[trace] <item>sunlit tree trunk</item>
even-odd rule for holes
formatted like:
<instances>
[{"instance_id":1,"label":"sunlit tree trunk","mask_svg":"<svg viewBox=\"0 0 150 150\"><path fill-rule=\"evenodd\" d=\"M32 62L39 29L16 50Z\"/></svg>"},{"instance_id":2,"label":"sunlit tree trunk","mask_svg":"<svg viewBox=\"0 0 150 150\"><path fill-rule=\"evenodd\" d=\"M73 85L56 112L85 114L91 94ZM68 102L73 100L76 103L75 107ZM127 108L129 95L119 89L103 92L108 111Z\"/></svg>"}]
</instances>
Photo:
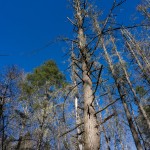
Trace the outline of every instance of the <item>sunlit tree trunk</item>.
<instances>
[{"instance_id":1,"label":"sunlit tree trunk","mask_svg":"<svg viewBox=\"0 0 150 150\"><path fill-rule=\"evenodd\" d=\"M114 42L114 39L111 35L111 40L113 44L114 50L118 58L124 73L125 77L130 88L134 96L135 103L136 103L140 111L144 117L146 121L149 128L150 130L150 121L143 107L139 101L135 91L131 82L129 78L129 75L124 65L124 63L118 51Z\"/></svg>"},{"instance_id":2,"label":"sunlit tree trunk","mask_svg":"<svg viewBox=\"0 0 150 150\"><path fill-rule=\"evenodd\" d=\"M81 58L82 64L82 69L83 91L84 109L84 146L85 150L99 150L100 146L100 141L99 128L99 124L98 124L95 110L94 105L94 98L92 88L92 81L90 77L90 72L88 72L88 64L90 60L89 56L87 55L88 51L88 50L86 47L86 36L85 36L83 24L84 24L84 20L82 15L81 2L80 0L74 0L74 6L76 19L78 31L78 39L79 45L78 45L80 52L82 56Z\"/></svg>"},{"instance_id":3,"label":"sunlit tree trunk","mask_svg":"<svg viewBox=\"0 0 150 150\"><path fill-rule=\"evenodd\" d=\"M101 42L100 40L105 56L105 57L107 61L111 71L113 77L115 81L116 86L117 88L122 102L126 115L129 125L130 128L133 136L133 138L135 142L135 144L138 150L142 150L142 147L140 141L138 137L138 134L134 125L131 114L130 113L127 105L123 95L124 95L124 94L121 89L121 86L123 85L120 85L117 78L116 77L115 71L110 57L108 53L104 43L106 42L104 41L103 37L101 37ZM94 24L95 23L95 29L100 35L101 31L99 25L96 19L95 18Z\"/></svg>"}]
</instances>

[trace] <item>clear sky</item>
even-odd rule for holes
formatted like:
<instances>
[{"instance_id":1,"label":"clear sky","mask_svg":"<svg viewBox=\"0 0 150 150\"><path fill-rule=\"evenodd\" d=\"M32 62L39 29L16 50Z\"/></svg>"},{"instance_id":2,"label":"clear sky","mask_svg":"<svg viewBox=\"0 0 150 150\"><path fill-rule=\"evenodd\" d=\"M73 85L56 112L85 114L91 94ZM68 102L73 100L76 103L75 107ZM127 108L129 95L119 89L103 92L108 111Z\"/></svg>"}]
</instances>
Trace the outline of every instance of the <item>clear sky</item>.
<instances>
[{"instance_id":1,"label":"clear sky","mask_svg":"<svg viewBox=\"0 0 150 150\"><path fill-rule=\"evenodd\" d=\"M63 71L67 66L62 63L65 59L62 57L64 54L62 50L66 45L57 43L46 48L44 48L48 43L60 35L65 35L72 36L71 33L72 28L71 24L67 21L67 16L71 17L72 9L68 8L68 4L67 0L0 0L0 55L7 54L9 56L0 56L0 68L7 65L15 64L24 69L28 72L45 61L49 59L54 59L57 63L59 67ZM127 0L126 5L125 3L121 12L123 15L120 16L120 21L123 22L129 23L129 14L131 14L135 11L135 7L140 0ZM100 5L102 9L108 8L111 5L108 5L109 1L113 0L105 0L102 5ZM41 47L43 50L38 51Z\"/></svg>"}]
</instances>

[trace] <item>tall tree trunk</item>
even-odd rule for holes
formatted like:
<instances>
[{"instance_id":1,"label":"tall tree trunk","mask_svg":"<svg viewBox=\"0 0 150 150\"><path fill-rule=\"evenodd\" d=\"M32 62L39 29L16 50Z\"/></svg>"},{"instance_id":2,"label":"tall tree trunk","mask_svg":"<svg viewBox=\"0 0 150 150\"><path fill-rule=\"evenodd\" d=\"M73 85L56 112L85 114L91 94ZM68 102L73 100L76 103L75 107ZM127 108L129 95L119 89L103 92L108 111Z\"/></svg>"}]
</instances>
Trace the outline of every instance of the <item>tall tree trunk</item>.
<instances>
[{"instance_id":1,"label":"tall tree trunk","mask_svg":"<svg viewBox=\"0 0 150 150\"><path fill-rule=\"evenodd\" d=\"M122 102L126 115L129 125L130 128L133 136L133 138L135 142L135 144L138 150L142 150L142 147L139 139L138 136L136 129L134 126L132 118L128 108L125 100L122 95L125 93L122 93L121 88L120 89L121 85L118 83L118 79L116 77L115 71L110 57L105 46L103 37L101 37L101 42L104 52L105 56L111 71L113 77L115 81L116 86L117 88ZM94 20L95 26L97 28L95 28L99 35L101 32L101 31L98 23L96 19L95 22Z\"/></svg>"},{"instance_id":2,"label":"tall tree trunk","mask_svg":"<svg viewBox=\"0 0 150 150\"><path fill-rule=\"evenodd\" d=\"M129 78L128 72L127 71L125 67L122 59L118 51L114 42L114 40L112 36L111 35L111 40L113 44L114 49L117 56L121 65L121 67L123 70L125 77L130 88L134 96L135 103L136 103L141 113L145 119L150 130L150 121L146 113L146 112L143 107L139 101L135 91L131 82Z\"/></svg>"},{"instance_id":3,"label":"tall tree trunk","mask_svg":"<svg viewBox=\"0 0 150 150\"><path fill-rule=\"evenodd\" d=\"M87 67L85 63L83 63L83 82L84 80L83 88L84 94L83 92L84 100L84 128L85 140L84 138L85 145L85 149L88 150L99 150L100 144L99 145L100 140L99 129L99 125L98 125L94 107L93 100L94 99L92 89L92 84L91 80L87 74Z\"/></svg>"},{"instance_id":4,"label":"tall tree trunk","mask_svg":"<svg viewBox=\"0 0 150 150\"><path fill-rule=\"evenodd\" d=\"M75 14L77 24L78 32L78 39L79 45L78 45L80 52L82 56L81 58L82 64L82 73L83 87L83 91L84 109L84 144L85 150L99 150L100 146L100 141L99 128L99 124L98 124L95 110L94 105L94 98L92 88L92 81L90 77L90 73L88 71L88 67L90 59L88 55L87 56L88 50L86 47L86 41L83 24L84 23L84 19L82 15L81 1L79 0L74 0L74 4Z\"/></svg>"},{"instance_id":5,"label":"tall tree trunk","mask_svg":"<svg viewBox=\"0 0 150 150\"><path fill-rule=\"evenodd\" d=\"M140 141L138 137L138 134L134 125L131 114L130 113L128 107L124 98L122 95L124 95L124 94L121 89L121 86L123 85L120 85L117 78L116 77L115 71L113 66L112 61L108 53L104 43L105 42L102 36L101 38L101 44L104 51L105 57L107 61L111 71L113 77L115 81L116 86L117 88L122 102L126 115L129 125L130 128L133 136L133 138L135 142L135 144L138 150L142 150L142 147ZM95 29L98 33L99 35L101 32L101 31L98 23L96 19L95 18L94 23Z\"/></svg>"},{"instance_id":6,"label":"tall tree trunk","mask_svg":"<svg viewBox=\"0 0 150 150\"><path fill-rule=\"evenodd\" d=\"M138 134L134 125L131 114L130 113L127 105L125 99L121 96L125 93L122 92L120 87L122 86L118 83L118 79L116 78L114 69L112 64L109 64L111 71L112 74L115 81L115 83L117 87L119 94L121 98L121 99L125 112L129 125L131 131L133 136L133 138L135 142L135 144L138 150L142 150L142 147L140 141L138 137ZM110 62L111 62L110 58L107 52L104 54L106 55L107 53L107 56L106 56L109 61ZM103 47L105 51L106 51L107 51L104 44L102 45L105 47Z\"/></svg>"},{"instance_id":7,"label":"tall tree trunk","mask_svg":"<svg viewBox=\"0 0 150 150\"><path fill-rule=\"evenodd\" d=\"M120 87L122 86L118 83L118 79L116 78L114 69L112 64L108 53L107 52L106 48L104 44L104 41L103 43L103 49L104 49L107 60L109 63L109 67L110 65L111 72L115 81L115 83L117 87L119 94L121 98L122 103L125 111L126 115L129 125L131 131L133 136L133 138L135 142L135 144L138 150L142 150L142 147L140 141L138 137L138 134L135 127L130 113L127 105L125 100L122 96L124 93L123 94Z\"/></svg>"}]
</instances>

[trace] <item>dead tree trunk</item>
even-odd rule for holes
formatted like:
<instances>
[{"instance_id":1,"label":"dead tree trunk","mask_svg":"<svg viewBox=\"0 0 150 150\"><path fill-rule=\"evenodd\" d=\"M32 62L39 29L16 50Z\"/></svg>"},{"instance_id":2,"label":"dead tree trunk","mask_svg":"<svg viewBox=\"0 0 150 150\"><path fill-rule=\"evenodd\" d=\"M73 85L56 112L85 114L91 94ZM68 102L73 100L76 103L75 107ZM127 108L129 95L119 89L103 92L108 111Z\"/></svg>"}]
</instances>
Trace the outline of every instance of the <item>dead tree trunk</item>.
<instances>
[{"instance_id":1,"label":"dead tree trunk","mask_svg":"<svg viewBox=\"0 0 150 150\"><path fill-rule=\"evenodd\" d=\"M83 9L81 5L82 5L80 0L74 0L74 5L76 22L77 26L78 34L78 47L81 55L82 73L83 91L84 109L84 144L85 150L99 150L100 146L99 123L98 125L96 114L94 106L94 98L92 88L92 81L90 77L90 73L88 70L88 66L90 62L90 59L88 55L88 50L86 46L86 37L83 26L84 22L83 14L82 14L84 7Z\"/></svg>"},{"instance_id":2,"label":"dead tree trunk","mask_svg":"<svg viewBox=\"0 0 150 150\"><path fill-rule=\"evenodd\" d=\"M114 42L113 36L112 38L111 36L111 41L112 41L115 52L118 58L121 65L121 67L123 70L125 77L130 88L134 96L135 103L136 103L141 113L145 119L150 130L150 121L143 107L139 101L135 91L131 82L129 78L129 75L125 67L124 66L123 60L122 59L118 51Z\"/></svg>"},{"instance_id":3,"label":"dead tree trunk","mask_svg":"<svg viewBox=\"0 0 150 150\"><path fill-rule=\"evenodd\" d=\"M138 134L135 127L134 128L134 124L130 113L127 105L125 99L121 96L125 94L124 93L123 94L120 87L122 86L118 83L118 80L115 75L114 68L113 70L113 65L111 64L109 64L111 71L112 74L115 81L115 83L117 87L119 94L121 98L122 103L125 111L126 115L129 125L131 131L133 136L133 138L135 142L135 144L138 150L142 150L142 147L140 141L138 137ZM107 53L107 59L110 61L107 61L111 63L110 57L109 56L107 52L106 51L105 56ZM103 43L104 48L103 46L104 50L106 50L105 46Z\"/></svg>"},{"instance_id":4,"label":"dead tree trunk","mask_svg":"<svg viewBox=\"0 0 150 150\"><path fill-rule=\"evenodd\" d=\"M119 83L117 78L116 77L115 71L113 66L112 61L108 53L104 43L105 42L102 36L101 38L101 42L100 40L103 49L104 51L105 57L107 61L111 71L113 77L115 81L116 86L117 88L122 102L126 115L129 125L130 128L133 136L133 138L135 142L135 144L138 150L142 150L142 146L138 137L138 134L134 125L131 114L130 113L127 105L123 95L124 95L124 94L121 89L121 85ZM99 33L97 34L101 34L101 31L98 23L96 19L94 20L95 26L94 24L95 28L95 30Z\"/></svg>"}]
</instances>

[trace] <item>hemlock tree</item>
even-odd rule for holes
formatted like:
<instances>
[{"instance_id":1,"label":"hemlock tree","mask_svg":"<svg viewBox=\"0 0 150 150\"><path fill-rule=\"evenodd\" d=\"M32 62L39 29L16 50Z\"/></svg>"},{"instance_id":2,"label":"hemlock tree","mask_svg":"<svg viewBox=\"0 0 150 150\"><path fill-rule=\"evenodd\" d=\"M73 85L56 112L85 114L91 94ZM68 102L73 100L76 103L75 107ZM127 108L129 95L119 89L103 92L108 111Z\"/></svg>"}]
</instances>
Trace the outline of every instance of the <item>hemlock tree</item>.
<instances>
[{"instance_id":1,"label":"hemlock tree","mask_svg":"<svg viewBox=\"0 0 150 150\"><path fill-rule=\"evenodd\" d=\"M99 62L93 59L95 59L94 54L100 41L102 32L98 33L98 37L96 34L91 40L90 37L86 35L89 34L92 30L92 28L85 27L90 23L90 17L87 16L92 16L93 11L91 6L88 2L88 1L77 0L73 0L72 4L74 11L74 22L69 19L74 26L75 28L76 33L75 31L76 39L72 41L74 42L76 48L75 55L75 56L71 59L76 60L75 64L78 68L80 70L79 72L75 72L76 76L80 79L82 86L83 97L84 109L83 107L84 113L83 121L84 127L84 147L86 150L90 150L91 149L96 150L100 148L100 139L99 128L100 124L97 119L97 114L95 104L95 99L97 90L101 81L100 80L101 73L102 71L103 65L96 63ZM103 27L104 30L107 23L107 19L105 25ZM98 38L97 42L93 41ZM121 5L116 3L115 3L115 5Z\"/></svg>"}]
</instances>

